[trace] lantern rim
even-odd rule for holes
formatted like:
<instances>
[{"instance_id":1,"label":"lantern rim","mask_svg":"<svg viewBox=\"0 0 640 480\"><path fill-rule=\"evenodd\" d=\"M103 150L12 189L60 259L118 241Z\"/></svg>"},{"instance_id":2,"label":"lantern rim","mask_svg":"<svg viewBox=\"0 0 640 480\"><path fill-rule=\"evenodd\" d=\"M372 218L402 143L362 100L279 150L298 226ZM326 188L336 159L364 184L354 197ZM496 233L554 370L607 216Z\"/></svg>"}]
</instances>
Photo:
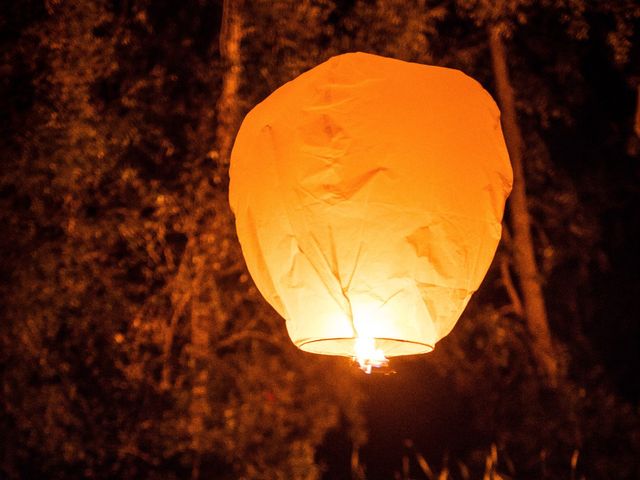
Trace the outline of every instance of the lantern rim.
<instances>
[{"instance_id":1,"label":"lantern rim","mask_svg":"<svg viewBox=\"0 0 640 480\"><path fill-rule=\"evenodd\" d=\"M355 336L351 337L319 338L306 339L296 342L296 346L305 352L318 354L342 356L351 358L355 356L355 345L358 337ZM435 346L421 341L383 337L374 337L376 348L381 349L386 357L393 357L407 355L414 355L432 352Z\"/></svg>"}]
</instances>

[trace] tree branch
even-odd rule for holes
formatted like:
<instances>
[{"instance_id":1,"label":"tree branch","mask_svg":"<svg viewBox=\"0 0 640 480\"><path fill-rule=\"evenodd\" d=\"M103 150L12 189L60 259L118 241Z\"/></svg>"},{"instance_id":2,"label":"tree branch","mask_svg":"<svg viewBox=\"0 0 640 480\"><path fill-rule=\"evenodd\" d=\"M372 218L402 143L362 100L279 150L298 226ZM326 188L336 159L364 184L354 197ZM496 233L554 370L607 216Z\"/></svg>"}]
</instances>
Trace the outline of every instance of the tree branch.
<instances>
[{"instance_id":1,"label":"tree branch","mask_svg":"<svg viewBox=\"0 0 640 480\"><path fill-rule=\"evenodd\" d=\"M523 317L524 313L522 302L516 288L515 287L510 270L510 261L507 255L501 255L499 262L502 283L511 301L511 306L515 314L520 317Z\"/></svg>"},{"instance_id":2,"label":"tree branch","mask_svg":"<svg viewBox=\"0 0 640 480\"><path fill-rule=\"evenodd\" d=\"M278 338L266 333L258 331L244 331L231 335L225 339L218 342L215 347L217 351L233 346L238 343L248 340L258 340L264 342L280 349L283 348L282 342L278 340Z\"/></svg>"}]
</instances>

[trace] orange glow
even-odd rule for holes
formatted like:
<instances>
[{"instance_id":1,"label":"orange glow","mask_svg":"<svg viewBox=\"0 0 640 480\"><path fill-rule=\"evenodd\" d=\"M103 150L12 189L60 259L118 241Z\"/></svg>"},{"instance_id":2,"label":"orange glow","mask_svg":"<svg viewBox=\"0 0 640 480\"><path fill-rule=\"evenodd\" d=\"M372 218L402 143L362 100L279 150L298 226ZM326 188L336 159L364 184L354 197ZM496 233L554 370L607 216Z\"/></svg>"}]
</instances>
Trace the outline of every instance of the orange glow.
<instances>
[{"instance_id":1,"label":"orange glow","mask_svg":"<svg viewBox=\"0 0 640 480\"><path fill-rule=\"evenodd\" d=\"M512 173L500 126L499 111L489 94L473 79L456 70L415 64L358 52L334 57L279 88L247 115L238 133L230 163L230 202L236 217L237 234L250 272L260 292L285 319L292 342L307 352L345 356L357 359L365 371L395 356L429 352L452 329L474 292L478 288L490 264L499 241L504 203L511 189Z\"/></svg>"},{"instance_id":2,"label":"orange glow","mask_svg":"<svg viewBox=\"0 0 640 480\"><path fill-rule=\"evenodd\" d=\"M368 337L358 337L355 341L355 354L353 358L364 372L368 374L372 373L372 368L378 368L387 366L389 362L382 350L376 348L375 343L375 339Z\"/></svg>"}]
</instances>

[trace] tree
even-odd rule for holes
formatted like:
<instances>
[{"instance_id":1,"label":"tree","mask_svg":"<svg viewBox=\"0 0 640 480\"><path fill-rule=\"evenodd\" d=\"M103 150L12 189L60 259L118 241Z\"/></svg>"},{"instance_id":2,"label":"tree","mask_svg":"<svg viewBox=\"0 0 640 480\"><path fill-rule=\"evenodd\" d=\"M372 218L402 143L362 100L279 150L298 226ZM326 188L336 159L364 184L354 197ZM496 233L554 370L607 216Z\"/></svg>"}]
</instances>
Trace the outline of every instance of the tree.
<instances>
[{"instance_id":1,"label":"tree","mask_svg":"<svg viewBox=\"0 0 640 480\"><path fill-rule=\"evenodd\" d=\"M27 105L12 107L12 137L1 145L9 160L2 169L3 219L13 229L2 241L3 282L2 373L3 392L1 421L4 434L16 440L2 445L2 471L11 477L195 478L213 475L225 477L317 478L320 472L314 453L328 431L342 422L359 422L349 373L340 362L309 357L290 345L280 319L264 305L244 268L227 201L225 172L216 143L216 106L225 70L219 59L217 23L221 16L218 4L196 2L167 6L141 0L136 2L98 2L84 9L82 2L51 3L22 26L6 49L29 63L12 71L9 87L30 86ZM220 140L225 135L229 149L235 121L218 121ZM236 113L247 103L226 99Z\"/></svg>"},{"instance_id":2,"label":"tree","mask_svg":"<svg viewBox=\"0 0 640 480\"><path fill-rule=\"evenodd\" d=\"M461 8L465 9L477 24L485 28L491 57L498 102L501 108L503 129L514 172L514 182L509 204L510 229L512 233L511 246L513 253L513 265L517 273L522 299L522 308L516 299L516 309L521 309L531 335L533 353L542 372L553 386L558 384L562 366L558 364L559 352L553 341L542 286L543 279L539 273L531 231L531 224L526 191L526 182L523 152L525 145L517 115L514 89L510 77L504 38L518 22L524 19L529 2L525 0L521 2L511 2L507 4L494 4L490 2L458 2Z\"/></svg>"},{"instance_id":3,"label":"tree","mask_svg":"<svg viewBox=\"0 0 640 480\"><path fill-rule=\"evenodd\" d=\"M548 310L544 296L544 276L539 265L543 256L536 254L536 248L532 234L532 223L529 211L536 200L527 199L527 170L532 176L533 166L527 168L524 154L526 142L532 143L536 141L530 133L526 139L522 132L521 123L518 119L517 106L528 108L539 115L541 127L548 127L550 118L556 117L571 122L571 114L562 107L551 104L550 89L541 82L527 86L537 92L535 101L518 100L510 73L508 49L504 42L519 29L524 29L529 22L539 22L545 13L558 16L566 37L575 45L589 37L588 16L607 14L613 17L614 28L608 35L608 40L619 62L629 55L633 19L638 17L638 8L627 2L621 2L614 5L589 4L579 0L557 0L545 2L537 8L528 0L504 3L489 2L482 0L456 2L457 8L485 30L492 61L492 67L498 102L501 106L504 131L514 170L514 184L509 211L511 238L509 242L513 252L513 266L516 271L522 299L516 298L518 292L511 290L517 311L520 307L532 336L532 347L541 369L553 384L557 385L567 368L566 359L551 330ZM564 72L565 82L582 81L565 66L556 63L556 71ZM580 90L574 87L566 96L568 103L576 103L572 97ZM536 162L536 158L529 158L530 163ZM527 145L527 149L533 149L534 145ZM568 60L560 58L555 62Z\"/></svg>"},{"instance_id":4,"label":"tree","mask_svg":"<svg viewBox=\"0 0 640 480\"><path fill-rule=\"evenodd\" d=\"M200 466L202 453L213 446L206 444L206 419L211 416L208 394L212 339L210 333L213 326L216 331L225 331L230 320L216 278L220 273L220 258L230 254L219 248L233 236L233 222L229 209L222 207L226 200L211 190L211 183L205 179L198 186L198 197L203 202L216 204L216 210L203 208L203 217L195 219L195 234L187 244L181 267L191 272L190 298L179 298L180 306L191 302L191 366L194 370L194 379L191 391L190 411L191 419L190 433L193 440L194 457L191 475L192 479L200 479ZM244 27L241 2L225 0L223 4L222 21L220 36L220 54L224 69L222 76L222 87L217 106L217 120L216 141L218 148L218 170L216 174L219 189L223 183L220 178L226 179L228 175L228 164L234 137L239 126L241 109L238 94L241 82L242 62L240 53ZM213 265L213 270L207 269L207 264Z\"/></svg>"},{"instance_id":5,"label":"tree","mask_svg":"<svg viewBox=\"0 0 640 480\"><path fill-rule=\"evenodd\" d=\"M481 2L459 2L457 13L478 29L473 31L460 27L467 35L461 39L447 38L448 55L436 59L466 70L487 85L493 84L501 107L507 144L513 143L507 123L518 132L522 160L527 182L526 206L529 212L533 251L545 300L551 341L573 356L563 358L553 393L539 386L537 376L527 365L527 351L530 347L530 321L525 332L513 321L525 289L510 281L512 270L505 259L515 236L512 211L510 233L486 282L486 290L477 297L485 304L472 304L460 324L466 333L454 334L443 343L438 362L447 362L446 354L451 355L456 366L446 370L459 378L461 390L484 401L477 414L480 424L494 431L499 444L511 454L519 475L537 466L526 464L534 458L536 447L569 458L571 446L580 450L584 469L605 472L609 461L609 470L632 471L634 467L628 456L617 461L592 449L593 444L620 442L628 452L638 448L632 433L635 429L635 417L588 413L599 409L598 404L615 403L621 411L630 408L606 380L592 349L598 338L588 338L589 284L603 259L600 225L588 209L590 188L576 174L572 162L579 162L582 169L587 170L579 143L564 142L561 152L551 150L558 144L551 131L565 131L587 113L581 109L592 87L585 76L585 39L589 37L594 5L577 2L548 2L541 6L525 2ZM616 422L629 423L618 430L626 434L608 436ZM598 428L585 419L595 416L603 422ZM548 456L547 470L564 468L559 462L552 466ZM474 378L482 378L488 389L475 385ZM473 361L480 370L464 371ZM466 366L454 359L456 354L465 358ZM509 420L498 418L494 411L501 411ZM495 288L498 280L511 288ZM599 36L591 40L594 44L602 40ZM519 276L522 272L516 267L513 272ZM533 437L523 432L535 430ZM571 140L589 143L579 137ZM610 23L599 21L600 28ZM513 162L513 145L509 145ZM492 353L482 355L478 349Z\"/></svg>"},{"instance_id":6,"label":"tree","mask_svg":"<svg viewBox=\"0 0 640 480\"><path fill-rule=\"evenodd\" d=\"M489 42L499 101L501 108L505 136L514 172L514 181L509 212L511 221L514 262L517 271L523 298L523 312L528 324L532 337L533 349L542 369L552 385L556 385L560 374L556 350L553 344L542 288L541 281L535 257L529 215L527 207L526 186L523 161L523 139L517 119L513 89L509 75L501 29L500 25L493 25L488 28Z\"/></svg>"},{"instance_id":7,"label":"tree","mask_svg":"<svg viewBox=\"0 0 640 480\"><path fill-rule=\"evenodd\" d=\"M228 165L234 138L240 124L241 110L241 102L239 96L243 67L242 62L241 45L245 29L243 15L244 6L241 1L235 1L225 0L223 7L222 24L220 35L220 49L222 61L225 66L222 81L222 89L218 103L218 126L216 136L219 146L219 157L222 165Z\"/></svg>"}]
</instances>

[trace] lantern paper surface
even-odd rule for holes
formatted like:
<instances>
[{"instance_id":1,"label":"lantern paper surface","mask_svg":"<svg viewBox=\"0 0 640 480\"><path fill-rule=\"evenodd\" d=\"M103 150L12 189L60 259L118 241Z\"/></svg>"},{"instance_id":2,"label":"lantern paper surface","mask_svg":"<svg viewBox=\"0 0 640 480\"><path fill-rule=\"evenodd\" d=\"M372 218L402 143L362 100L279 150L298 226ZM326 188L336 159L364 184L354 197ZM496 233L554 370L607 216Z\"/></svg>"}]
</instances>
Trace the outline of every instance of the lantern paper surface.
<instances>
[{"instance_id":1,"label":"lantern paper surface","mask_svg":"<svg viewBox=\"0 0 640 480\"><path fill-rule=\"evenodd\" d=\"M500 236L504 205L511 188L512 172L500 125L499 112L492 98L476 81L456 70L422 65L361 53L339 55L303 74L274 92L247 115L238 134L230 162L230 203L235 214L237 231L248 268L260 292L285 320L292 342L303 350L316 353L355 356L356 338L372 339L386 357L427 352L452 329L491 264Z\"/></svg>"}]
</instances>

